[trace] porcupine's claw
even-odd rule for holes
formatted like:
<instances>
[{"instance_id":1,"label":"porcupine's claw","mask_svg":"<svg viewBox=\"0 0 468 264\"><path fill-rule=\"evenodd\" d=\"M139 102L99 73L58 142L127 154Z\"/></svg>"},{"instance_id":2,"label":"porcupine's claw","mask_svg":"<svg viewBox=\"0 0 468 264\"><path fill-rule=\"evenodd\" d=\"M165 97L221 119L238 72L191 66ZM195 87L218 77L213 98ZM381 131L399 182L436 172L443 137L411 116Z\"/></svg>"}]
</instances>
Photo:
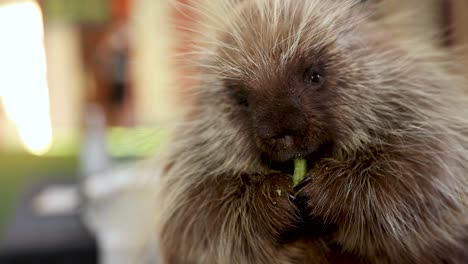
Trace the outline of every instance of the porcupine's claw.
<instances>
[{"instance_id":1,"label":"porcupine's claw","mask_svg":"<svg viewBox=\"0 0 468 264\"><path fill-rule=\"evenodd\" d=\"M306 186L306 185L310 183L311 179L311 178L312 177L308 176L304 178L300 183L295 186L294 186L293 190L295 194L296 193L300 192L302 188Z\"/></svg>"},{"instance_id":2,"label":"porcupine's claw","mask_svg":"<svg viewBox=\"0 0 468 264\"><path fill-rule=\"evenodd\" d=\"M310 183L311 179L311 177L309 176L305 178L304 178L300 183L293 188L293 193L289 193L288 196L289 200L294 203L297 204L298 200L297 194L308 184Z\"/></svg>"}]
</instances>

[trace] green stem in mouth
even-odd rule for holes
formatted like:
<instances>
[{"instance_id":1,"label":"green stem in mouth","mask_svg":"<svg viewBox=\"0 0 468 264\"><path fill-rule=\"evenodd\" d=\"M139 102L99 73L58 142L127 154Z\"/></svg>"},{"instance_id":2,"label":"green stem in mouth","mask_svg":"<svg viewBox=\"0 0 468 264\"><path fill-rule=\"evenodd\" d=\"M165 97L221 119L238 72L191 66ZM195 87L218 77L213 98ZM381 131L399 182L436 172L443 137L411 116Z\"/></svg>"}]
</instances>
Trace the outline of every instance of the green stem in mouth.
<instances>
[{"instance_id":1,"label":"green stem in mouth","mask_svg":"<svg viewBox=\"0 0 468 264\"><path fill-rule=\"evenodd\" d=\"M294 166L293 185L294 187L298 185L305 177L307 172L307 163L306 159L300 156L294 159Z\"/></svg>"}]
</instances>

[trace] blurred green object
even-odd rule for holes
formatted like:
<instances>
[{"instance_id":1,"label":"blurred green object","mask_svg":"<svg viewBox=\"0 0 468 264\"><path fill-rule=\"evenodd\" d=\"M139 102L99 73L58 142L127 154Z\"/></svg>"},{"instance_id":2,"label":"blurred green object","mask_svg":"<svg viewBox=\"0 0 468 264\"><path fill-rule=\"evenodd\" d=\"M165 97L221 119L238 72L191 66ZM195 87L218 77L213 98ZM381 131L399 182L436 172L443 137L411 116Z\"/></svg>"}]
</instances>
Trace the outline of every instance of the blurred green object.
<instances>
[{"instance_id":1,"label":"blurred green object","mask_svg":"<svg viewBox=\"0 0 468 264\"><path fill-rule=\"evenodd\" d=\"M151 127L147 128L143 127L137 128L114 127L109 129L107 135L107 145L111 156L115 158L132 157L145 158L157 154L162 144L168 140L169 136L169 131L164 129Z\"/></svg>"},{"instance_id":2,"label":"blurred green object","mask_svg":"<svg viewBox=\"0 0 468 264\"><path fill-rule=\"evenodd\" d=\"M14 208L17 199L21 193L29 183L45 178L62 177L73 177L77 175L78 167L78 160L77 155L59 156L50 156L38 157L27 154L15 153L0 153L0 236L4 229L9 214Z\"/></svg>"},{"instance_id":3,"label":"blurred green object","mask_svg":"<svg viewBox=\"0 0 468 264\"><path fill-rule=\"evenodd\" d=\"M107 22L110 18L110 12L109 1L105 0L79 0L81 1L73 0L45 0L45 8L46 14L49 19L53 21L68 22L85 23L102 23Z\"/></svg>"}]
</instances>

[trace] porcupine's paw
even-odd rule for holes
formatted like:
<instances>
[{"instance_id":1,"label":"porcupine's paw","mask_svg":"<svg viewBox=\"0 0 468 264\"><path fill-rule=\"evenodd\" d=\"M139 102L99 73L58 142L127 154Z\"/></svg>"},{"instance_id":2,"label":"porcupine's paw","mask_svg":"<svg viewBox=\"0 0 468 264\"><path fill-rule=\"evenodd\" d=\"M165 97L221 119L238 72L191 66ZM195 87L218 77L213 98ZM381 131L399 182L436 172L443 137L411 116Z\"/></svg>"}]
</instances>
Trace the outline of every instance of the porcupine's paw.
<instances>
[{"instance_id":1,"label":"porcupine's paw","mask_svg":"<svg viewBox=\"0 0 468 264\"><path fill-rule=\"evenodd\" d=\"M244 203L247 218L244 220L249 220L251 227L249 229L253 232L252 236L261 237L266 241L272 241L276 251L285 243L284 239L286 234L298 229L302 223L300 212L296 206L292 183L292 178L288 175L280 173L272 173L267 175L256 175L242 176L242 180L244 184L241 191L242 200Z\"/></svg>"},{"instance_id":2,"label":"porcupine's paw","mask_svg":"<svg viewBox=\"0 0 468 264\"><path fill-rule=\"evenodd\" d=\"M297 227L299 219L298 211L290 197L292 193L292 184L290 176L275 173L267 175L249 175L235 176L229 175L206 179L198 185L192 187L184 192L171 216L164 224L162 228L161 241L162 252L166 263L205 263L209 264L222 263L254 263L289 264L283 249L285 242L282 235Z\"/></svg>"},{"instance_id":3,"label":"porcupine's paw","mask_svg":"<svg viewBox=\"0 0 468 264\"><path fill-rule=\"evenodd\" d=\"M258 227L254 228L256 235L266 235L264 239L273 243L265 243L263 246L272 258L266 258L262 260L264 262L251 262L254 263L280 263L284 264L315 263L329 263L329 254L327 253L330 249L322 237L310 234L306 227L308 225L302 211L302 200L297 196L293 187L292 177L288 175L280 173L273 173L265 176L257 175L252 175L247 178L242 177L247 187L245 193L251 202L251 208L255 213L252 219L253 224ZM307 179L301 184L307 184Z\"/></svg>"}]
</instances>

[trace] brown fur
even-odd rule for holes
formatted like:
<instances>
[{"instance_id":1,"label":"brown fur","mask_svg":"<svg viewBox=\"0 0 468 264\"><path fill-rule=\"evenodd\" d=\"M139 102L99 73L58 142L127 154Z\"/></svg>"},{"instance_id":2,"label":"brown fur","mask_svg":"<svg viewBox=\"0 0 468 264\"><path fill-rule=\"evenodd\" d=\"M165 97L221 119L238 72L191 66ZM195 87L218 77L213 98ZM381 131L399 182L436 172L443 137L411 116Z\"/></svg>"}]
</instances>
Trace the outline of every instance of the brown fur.
<instances>
[{"instance_id":1,"label":"brown fur","mask_svg":"<svg viewBox=\"0 0 468 264\"><path fill-rule=\"evenodd\" d=\"M464 263L468 261L466 250L468 215L467 207L468 175L468 105L463 93L464 81L451 73L447 63L447 55L420 41L402 36L382 18L375 17L376 8L360 1L314 0L254 0L250 1L220 0L200 7L205 32L200 41L200 58L197 62L202 75L195 97L197 102L175 135L168 161L171 165L161 183L158 225L162 255L167 263L227 264L234 263ZM298 189L293 189L287 170L275 169L274 163L283 164L298 155L306 156L309 162L308 180ZM315 72L321 73L321 82L311 82L308 77Z\"/></svg>"}]
</instances>

